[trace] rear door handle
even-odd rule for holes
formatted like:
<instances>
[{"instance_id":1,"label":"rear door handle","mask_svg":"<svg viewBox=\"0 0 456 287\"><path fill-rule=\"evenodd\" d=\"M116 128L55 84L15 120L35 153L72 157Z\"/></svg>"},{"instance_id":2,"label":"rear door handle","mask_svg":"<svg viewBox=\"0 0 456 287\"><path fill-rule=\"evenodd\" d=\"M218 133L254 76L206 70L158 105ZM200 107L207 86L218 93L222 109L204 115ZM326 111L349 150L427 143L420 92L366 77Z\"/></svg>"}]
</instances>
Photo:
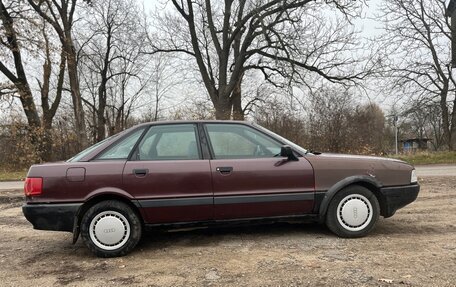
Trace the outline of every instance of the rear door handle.
<instances>
[{"instance_id":1,"label":"rear door handle","mask_svg":"<svg viewBox=\"0 0 456 287\"><path fill-rule=\"evenodd\" d=\"M222 174L228 174L232 172L233 171L233 167L217 167L216 170Z\"/></svg>"},{"instance_id":2,"label":"rear door handle","mask_svg":"<svg viewBox=\"0 0 456 287\"><path fill-rule=\"evenodd\" d=\"M148 171L148 169L134 169L133 172L136 176L143 177L147 175Z\"/></svg>"}]
</instances>

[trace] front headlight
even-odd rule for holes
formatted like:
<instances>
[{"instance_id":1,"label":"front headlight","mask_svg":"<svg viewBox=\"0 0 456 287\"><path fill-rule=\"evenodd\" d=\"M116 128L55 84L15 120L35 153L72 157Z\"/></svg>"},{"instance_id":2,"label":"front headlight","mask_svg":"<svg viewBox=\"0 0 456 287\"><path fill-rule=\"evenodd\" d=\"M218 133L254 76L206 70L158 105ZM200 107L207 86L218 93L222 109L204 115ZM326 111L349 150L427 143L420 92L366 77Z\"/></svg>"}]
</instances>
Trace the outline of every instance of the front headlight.
<instances>
[{"instance_id":1,"label":"front headlight","mask_svg":"<svg viewBox=\"0 0 456 287\"><path fill-rule=\"evenodd\" d=\"M418 180L417 176L416 171L414 168L411 173L411 183L416 183Z\"/></svg>"}]
</instances>

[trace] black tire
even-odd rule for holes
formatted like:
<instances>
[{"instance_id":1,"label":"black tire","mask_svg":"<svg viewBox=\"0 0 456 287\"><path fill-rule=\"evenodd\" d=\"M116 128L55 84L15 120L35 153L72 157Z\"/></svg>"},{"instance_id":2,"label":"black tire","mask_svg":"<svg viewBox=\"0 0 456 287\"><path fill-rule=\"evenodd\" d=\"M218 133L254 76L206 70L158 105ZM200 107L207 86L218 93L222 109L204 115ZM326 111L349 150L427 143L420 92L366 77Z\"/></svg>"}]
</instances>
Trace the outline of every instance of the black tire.
<instances>
[{"instance_id":1,"label":"black tire","mask_svg":"<svg viewBox=\"0 0 456 287\"><path fill-rule=\"evenodd\" d=\"M142 223L139 216L128 204L114 200L106 200L98 203L89 208L82 217L81 224L81 235L84 242L88 249L97 256L106 258L124 256L133 250L141 238L142 234Z\"/></svg>"},{"instance_id":2,"label":"black tire","mask_svg":"<svg viewBox=\"0 0 456 287\"><path fill-rule=\"evenodd\" d=\"M375 195L368 189L362 186L356 185L351 185L336 193L329 205L326 217L326 224L329 229L340 237L349 238L353 238L362 237L368 234L372 230L379 218L380 209L378 201Z\"/></svg>"}]
</instances>

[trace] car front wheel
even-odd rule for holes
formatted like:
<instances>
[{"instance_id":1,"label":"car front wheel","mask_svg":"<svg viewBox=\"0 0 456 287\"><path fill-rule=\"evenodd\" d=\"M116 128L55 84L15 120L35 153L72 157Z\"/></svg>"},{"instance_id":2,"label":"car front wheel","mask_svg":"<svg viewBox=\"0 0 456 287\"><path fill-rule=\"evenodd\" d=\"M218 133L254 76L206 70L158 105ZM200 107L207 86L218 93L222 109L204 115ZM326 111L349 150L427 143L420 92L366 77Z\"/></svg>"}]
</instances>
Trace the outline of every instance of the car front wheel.
<instances>
[{"instance_id":1,"label":"car front wheel","mask_svg":"<svg viewBox=\"0 0 456 287\"><path fill-rule=\"evenodd\" d=\"M330 203L326 217L326 224L331 231L341 237L349 238L365 236L375 225L379 217L380 209L378 201L374 194L368 189L362 186L353 185L345 188L337 193L333 198Z\"/></svg>"},{"instance_id":2,"label":"car front wheel","mask_svg":"<svg viewBox=\"0 0 456 287\"><path fill-rule=\"evenodd\" d=\"M125 255L131 251L137 244L141 237L142 231L142 227L140 219L136 212L129 206L123 202L112 200L100 202L89 208L82 218L81 223L81 235L84 242L90 251L99 257L116 257Z\"/></svg>"}]
</instances>

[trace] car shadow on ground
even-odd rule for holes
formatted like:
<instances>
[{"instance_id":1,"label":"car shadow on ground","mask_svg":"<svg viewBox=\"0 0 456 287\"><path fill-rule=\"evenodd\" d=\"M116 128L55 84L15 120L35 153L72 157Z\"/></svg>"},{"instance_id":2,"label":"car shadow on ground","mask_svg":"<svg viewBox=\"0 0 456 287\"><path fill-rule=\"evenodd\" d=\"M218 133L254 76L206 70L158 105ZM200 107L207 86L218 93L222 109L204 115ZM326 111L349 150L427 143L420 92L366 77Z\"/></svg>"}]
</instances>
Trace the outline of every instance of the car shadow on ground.
<instances>
[{"instance_id":1,"label":"car shadow on ground","mask_svg":"<svg viewBox=\"0 0 456 287\"><path fill-rule=\"evenodd\" d=\"M314 244L331 245L342 240L351 240L339 238L327 229L324 224L310 223L295 223L279 222L277 223L244 225L236 226L219 226L203 227L196 229L172 229L168 230L158 229L151 229L144 232L141 241L132 253L133 257L142 252L149 252L176 247L184 248L213 247L221 246L234 247L247 243L252 244L285 246L305 242L314 242ZM367 237L392 240L397 237L406 237L451 232L451 228L441 229L433 227L431 223L427 224L413 220L397 219L385 219L381 218L377 225ZM80 237L75 245L71 244L72 235L68 233L47 232L51 236L43 238L47 243L43 247L29 253L27 262L33 262L44 256L58 253L62 256L85 258L92 257Z\"/></svg>"},{"instance_id":2,"label":"car shadow on ground","mask_svg":"<svg viewBox=\"0 0 456 287\"><path fill-rule=\"evenodd\" d=\"M314 223L298 223L276 222L278 223L225 226L216 226L181 229L171 229L167 230L160 228L146 229L143 233L141 240L136 248L133 250L132 255L138 252L153 252L167 248L178 247L205 247L228 246L235 245L241 241L257 242L261 240L265 242L272 241L279 242L287 240L291 238L297 239L308 240L323 238L332 238L336 239L337 237L327 229L325 225ZM85 247L81 237L79 237L78 241L74 246L66 240L59 248L79 253L83 256L90 254Z\"/></svg>"},{"instance_id":3,"label":"car shadow on ground","mask_svg":"<svg viewBox=\"0 0 456 287\"><path fill-rule=\"evenodd\" d=\"M222 244L226 241L235 240L252 240L284 237L285 238L296 235L316 238L334 236L324 225L313 223L272 223L268 224L260 224L236 226L219 226L203 227L195 229L173 229L169 230L157 229L151 229L146 231L143 236L140 247L145 249L162 248L178 244L179 246L186 245L197 247L202 247L212 245Z\"/></svg>"},{"instance_id":4,"label":"car shadow on ground","mask_svg":"<svg viewBox=\"0 0 456 287\"><path fill-rule=\"evenodd\" d=\"M268 239L269 238L277 239L281 237L284 239L299 236L305 239L316 239L320 238L337 239L337 235L328 230L324 224L310 223L293 223L279 222L281 223L258 224L235 226L228 226L202 227L198 229L175 229L168 230L156 229L148 230L144 233L140 246L145 249L157 247L162 248L174 245L174 244L194 246L204 246L217 244L221 244L225 241L240 239L245 240L257 240L260 238ZM429 224L412 220L403 220L385 219L381 218L371 232L366 237L374 237L409 236L426 234L447 233L451 228L444 230L434 227L430 221Z\"/></svg>"},{"instance_id":5,"label":"car shadow on ground","mask_svg":"<svg viewBox=\"0 0 456 287\"><path fill-rule=\"evenodd\" d=\"M145 251L154 251L175 246L184 247L204 247L235 244L240 241L264 242L285 240L337 240L342 239L328 230L324 224L310 223L295 223L279 222L281 223L258 224L235 226L216 226L180 229L171 229L167 230L159 228L148 229L144 232L141 240L133 254L140 250ZM411 222L397 220L393 222L390 220L381 219L377 225L367 237L371 237L380 238L384 237L407 236L436 233L439 229L434 229L431 225L425 226ZM73 248L68 246L71 249L85 249L80 237L78 243Z\"/></svg>"}]
</instances>

